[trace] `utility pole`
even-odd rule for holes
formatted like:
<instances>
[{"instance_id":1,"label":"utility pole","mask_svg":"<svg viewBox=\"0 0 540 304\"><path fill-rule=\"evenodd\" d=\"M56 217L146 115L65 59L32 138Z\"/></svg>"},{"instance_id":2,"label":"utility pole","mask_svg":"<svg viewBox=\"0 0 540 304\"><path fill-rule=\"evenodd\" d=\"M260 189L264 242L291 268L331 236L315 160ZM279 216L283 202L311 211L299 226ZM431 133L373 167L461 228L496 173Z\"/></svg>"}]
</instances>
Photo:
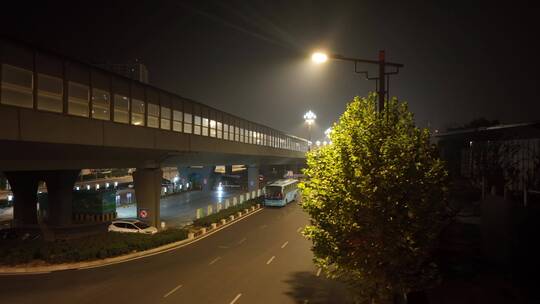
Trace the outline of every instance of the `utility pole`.
<instances>
[{"instance_id":1,"label":"utility pole","mask_svg":"<svg viewBox=\"0 0 540 304\"><path fill-rule=\"evenodd\" d=\"M385 79L386 79L385 70L385 51L380 49L379 54L379 67L378 86L379 112L382 113L384 109L384 105L386 92Z\"/></svg>"}]
</instances>

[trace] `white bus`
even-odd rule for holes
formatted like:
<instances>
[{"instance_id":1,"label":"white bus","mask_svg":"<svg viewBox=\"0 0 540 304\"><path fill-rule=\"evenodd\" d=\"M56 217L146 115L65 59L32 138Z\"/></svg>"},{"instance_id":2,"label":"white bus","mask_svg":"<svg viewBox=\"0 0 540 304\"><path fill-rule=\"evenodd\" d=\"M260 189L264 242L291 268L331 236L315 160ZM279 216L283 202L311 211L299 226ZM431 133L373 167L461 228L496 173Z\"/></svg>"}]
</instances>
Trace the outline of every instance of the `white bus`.
<instances>
[{"instance_id":1,"label":"white bus","mask_svg":"<svg viewBox=\"0 0 540 304\"><path fill-rule=\"evenodd\" d=\"M265 186L265 206L284 206L290 202L296 200L298 195L298 180L292 179L286 179L284 180L278 180L272 183Z\"/></svg>"}]
</instances>

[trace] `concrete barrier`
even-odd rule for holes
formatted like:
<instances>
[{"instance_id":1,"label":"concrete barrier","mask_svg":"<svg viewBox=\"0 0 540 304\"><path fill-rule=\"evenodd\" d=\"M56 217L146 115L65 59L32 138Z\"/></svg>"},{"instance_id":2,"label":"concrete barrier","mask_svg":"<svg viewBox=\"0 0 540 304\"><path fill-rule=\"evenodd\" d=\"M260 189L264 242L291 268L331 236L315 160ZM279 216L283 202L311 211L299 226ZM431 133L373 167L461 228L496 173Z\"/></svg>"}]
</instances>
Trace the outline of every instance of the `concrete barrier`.
<instances>
[{"instance_id":1,"label":"concrete barrier","mask_svg":"<svg viewBox=\"0 0 540 304\"><path fill-rule=\"evenodd\" d=\"M234 215L230 215L229 218L230 221L232 221L236 218L235 217Z\"/></svg>"},{"instance_id":2,"label":"concrete barrier","mask_svg":"<svg viewBox=\"0 0 540 304\"><path fill-rule=\"evenodd\" d=\"M225 220L227 219L221 219L220 222L221 225L225 225L227 221Z\"/></svg>"},{"instance_id":3,"label":"concrete barrier","mask_svg":"<svg viewBox=\"0 0 540 304\"><path fill-rule=\"evenodd\" d=\"M202 235L206 234L206 227L205 229L204 227L200 229L200 234Z\"/></svg>"},{"instance_id":4,"label":"concrete barrier","mask_svg":"<svg viewBox=\"0 0 540 304\"><path fill-rule=\"evenodd\" d=\"M241 217L242 216L242 212L240 210L237 214L238 217Z\"/></svg>"},{"instance_id":5,"label":"concrete barrier","mask_svg":"<svg viewBox=\"0 0 540 304\"><path fill-rule=\"evenodd\" d=\"M260 204L256 204L256 207L259 208L262 206Z\"/></svg>"},{"instance_id":6,"label":"concrete barrier","mask_svg":"<svg viewBox=\"0 0 540 304\"><path fill-rule=\"evenodd\" d=\"M211 229L216 229L217 227L217 223L211 223Z\"/></svg>"},{"instance_id":7,"label":"concrete barrier","mask_svg":"<svg viewBox=\"0 0 540 304\"><path fill-rule=\"evenodd\" d=\"M187 240L191 240L194 239L195 235L193 232L189 232L187 238L189 239Z\"/></svg>"}]
</instances>

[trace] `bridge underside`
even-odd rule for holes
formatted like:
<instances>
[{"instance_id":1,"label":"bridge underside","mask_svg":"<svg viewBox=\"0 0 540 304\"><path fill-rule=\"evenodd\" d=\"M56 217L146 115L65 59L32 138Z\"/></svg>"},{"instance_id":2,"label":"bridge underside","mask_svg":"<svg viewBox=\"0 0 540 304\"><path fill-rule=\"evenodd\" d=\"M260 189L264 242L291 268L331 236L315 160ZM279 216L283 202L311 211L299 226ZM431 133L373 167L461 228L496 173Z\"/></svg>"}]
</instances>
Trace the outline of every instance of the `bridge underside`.
<instances>
[{"instance_id":1,"label":"bridge underside","mask_svg":"<svg viewBox=\"0 0 540 304\"><path fill-rule=\"evenodd\" d=\"M41 143L1 140L0 145L0 171L43 170L65 170L87 168L156 168L170 166L189 166L194 165L203 166L228 164L265 165L300 164L305 162L304 158L284 157L248 154L241 154L203 151L197 152L135 148L110 147L67 144Z\"/></svg>"}]
</instances>

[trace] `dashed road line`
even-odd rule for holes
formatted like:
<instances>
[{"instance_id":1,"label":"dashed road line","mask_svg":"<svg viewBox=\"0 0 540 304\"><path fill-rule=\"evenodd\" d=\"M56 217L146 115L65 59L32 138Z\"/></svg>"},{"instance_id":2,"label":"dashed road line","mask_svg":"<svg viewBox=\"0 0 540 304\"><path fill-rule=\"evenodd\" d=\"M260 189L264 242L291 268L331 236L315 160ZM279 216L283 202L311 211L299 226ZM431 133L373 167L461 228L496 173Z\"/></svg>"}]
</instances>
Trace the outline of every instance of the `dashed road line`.
<instances>
[{"instance_id":1,"label":"dashed road line","mask_svg":"<svg viewBox=\"0 0 540 304\"><path fill-rule=\"evenodd\" d=\"M243 295L240 293L229 303L232 304L236 303L236 301Z\"/></svg>"},{"instance_id":2,"label":"dashed road line","mask_svg":"<svg viewBox=\"0 0 540 304\"><path fill-rule=\"evenodd\" d=\"M245 238L243 238L236 243L239 245L246 241L248 239L244 237Z\"/></svg>"},{"instance_id":3,"label":"dashed road line","mask_svg":"<svg viewBox=\"0 0 540 304\"><path fill-rule=\"evenodd\" d=\"M258 227L261 229L263 229L268 227L269 226L265 224Z\"/></svg>"},{"instance_id":4,"label":"dashed road line","mask_svg":"<svg viewBox=\"0 0 540 304\"><path fill-rule=\"evenodd\" d=\"M318 278L320 276L321 272L321 268L318 268L316 275Z\"/></svg>"},{"instance_id":5,"label":"dashed road line","mask_svg":"<svg viewBox=\"0 0 540 304\"><path fill-rule=\"evenodd\" d=\"M218 256L218 257L213 260L208 264L211 265L215 263L221 259L222 258Z\"/></svg>"},{"instance_id":6,"label":"dashed road line","mask_svg":"<svg viewBox=\"0 0 540 304\"><path fill-rule=\"evenodd\" d=\"M182 287L184 285L179 284L181 285L179 285L164 295L163 298L166 298Z\"/></svg>"},{"instance_id":7,"label":"dashed road line","mask_svg":"<svg viewBox=\"0 0 540 304\"><path fill-rule=\"evenodd\" d=\"M286 247L288 243L288 241L287 241L284 243L283 244L281 247L282 249Z\"/></svg>"},{"instance_id":8,"label":"dashed road line","mask_svg":"<svg viewBox=\"0 0 540 304\"><path fill-rule=\"evenodd\" d=\"M303 227L299 227L296 231L298 232L296 233L300 233Z\"/></svg>"},{"instance_id":9,"label":"dashed road line","mask_svg":"<svg viewBox=\"0 0 540 304\"><path fill-rule=\"evenodd\" d=\"M266 263L267 265L271 263L275 258L275 256L272 256Z\"/></svg>"}]
</instances>

